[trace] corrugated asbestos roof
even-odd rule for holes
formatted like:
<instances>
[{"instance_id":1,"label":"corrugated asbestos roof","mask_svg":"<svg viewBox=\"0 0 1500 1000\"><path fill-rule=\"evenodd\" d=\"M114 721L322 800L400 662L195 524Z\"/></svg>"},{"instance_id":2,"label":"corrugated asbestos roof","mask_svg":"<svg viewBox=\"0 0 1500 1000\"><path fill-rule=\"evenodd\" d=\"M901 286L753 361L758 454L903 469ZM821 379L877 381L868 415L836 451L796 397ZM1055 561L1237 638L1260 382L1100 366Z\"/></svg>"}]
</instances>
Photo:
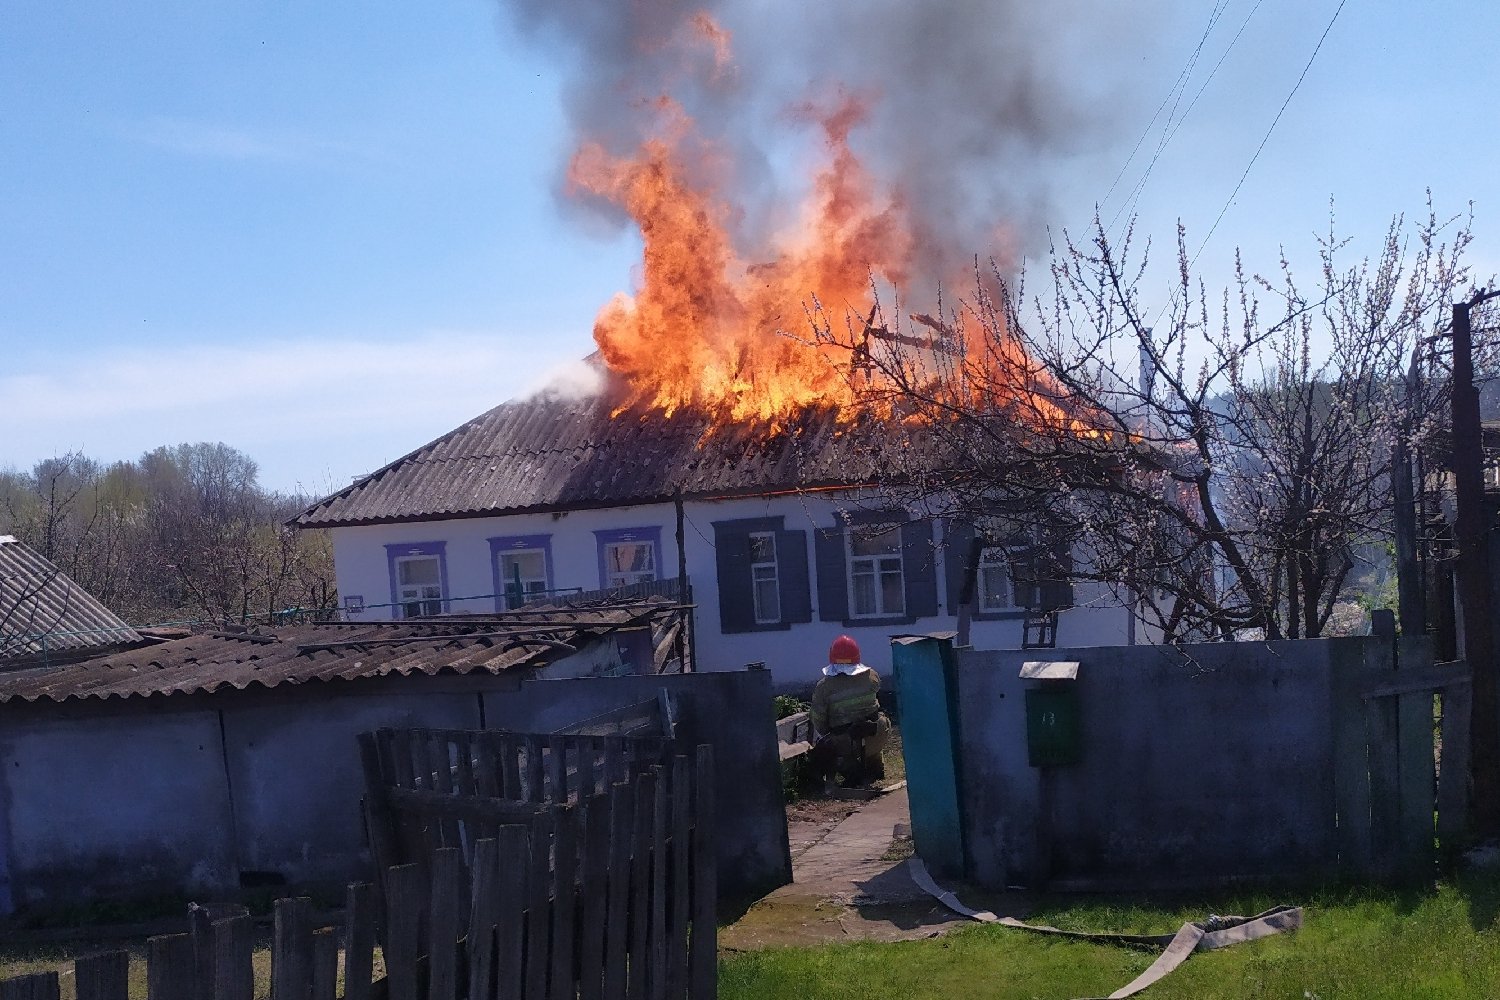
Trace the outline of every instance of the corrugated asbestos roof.
<instances>
[{"instance_id":1,"label":"corrugated asbestos roof","mask_svg":"<svg viewBox=\"0 0 1500 1000\"><path fill-rule=\"evenodd\" d=\"M676 604L659 599L626 606L570 611L526 618L441 620L388 623L314 625L281 629L265 634L215 634L197 635L73 663L0 671L0 702L168 695L293 684L399 675L500 673L557 660L618 629L642 624Z\"/></svg>"},{"instance_id":2,"label":"corrugated asbestos roof","mask_svg":"<svg viewBox=\"0 0 1500 1000\"><path fill-rule=\"evenodd\" d=\"M67 654L142 642L141 636L47 559L10 535L0 535L0 660L48 654Z\"/></svg>"},{"instance_id":3,"label":"corrugated asbestos roof","mask_svg":"<svg viewBox=\"0 0 1500 1000\"><path fill-rule=\"evenodd\" d=\"M862 433L840 423L832 409L810 410L776 428L761 424L743 424L714 429L705 415L695 412L628 411L612 417L619 403L608 393L585 399L546 397L507 402L310 507L293 521L300 527L321 527L629 505L683 498L720 497L869 483L884 466L879 454L883 434L873 427Z\"/></svg>"}]
</instances>

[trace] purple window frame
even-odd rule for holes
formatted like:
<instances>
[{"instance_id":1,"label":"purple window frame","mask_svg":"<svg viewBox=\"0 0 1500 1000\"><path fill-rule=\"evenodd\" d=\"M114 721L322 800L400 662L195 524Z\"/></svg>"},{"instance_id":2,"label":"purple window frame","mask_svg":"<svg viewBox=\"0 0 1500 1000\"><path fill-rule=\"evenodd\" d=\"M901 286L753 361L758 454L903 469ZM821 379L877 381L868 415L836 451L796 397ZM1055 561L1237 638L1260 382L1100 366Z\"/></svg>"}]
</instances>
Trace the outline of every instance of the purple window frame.
<instances>
[{"instance_id":1,"label":"purple window frame","mask_svg":"<svg viewBox=\"0 0 1500 1000\"><path fill-rule=\"evenodd\" d=\"M618 529L595 530L597 558L599 573L600 589L609 589L609 576L605 556L606 547L609 543L625 541L648 541L652 543L656 581L664 579L662 572L662 558L661 537L662 529L659 525Z\"/></svg>"},{"instance_id":2,"label":"purple window frame","mask_svg":"<svg viewBox=\"0 0 1500 1000\"><path fill-rule=\"evenodd\" d=\"M425 555L438 557L441 594L440 604L443 614L449 611L450 592L446 562L446 541L441 541L405 543L386 544L393 620L404 620L404 612L400 598L396 562L400 557Z\"/></svg>"},{"instance_id":3,"label":"purple window frame","mask_svg":"<svg viewBox=\"0 0 1500 1000\"><path fill-rule=\"evenodd\" d=\"M496 612L506 612L504 588L508 582L500 578L499 557L509 550L528 549L538 549L543 550L547 588L551 590L556 588L551 540L551 534L534 534L530 535L497 536L487 539L490 547L490 559Z\"/></svg>"}]
</instances>

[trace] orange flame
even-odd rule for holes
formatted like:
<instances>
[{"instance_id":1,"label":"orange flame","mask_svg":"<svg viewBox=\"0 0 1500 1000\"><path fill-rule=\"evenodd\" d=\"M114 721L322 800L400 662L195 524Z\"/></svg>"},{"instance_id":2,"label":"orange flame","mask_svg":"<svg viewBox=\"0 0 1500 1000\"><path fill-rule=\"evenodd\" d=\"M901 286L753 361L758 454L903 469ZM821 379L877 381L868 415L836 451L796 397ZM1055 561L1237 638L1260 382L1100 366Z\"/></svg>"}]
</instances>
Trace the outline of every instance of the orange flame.
<instances>
[{"instance_id":1,"label":"orange flame","mask_svg":"<svg viewBox=\"0 0 1500 1000\"><path fill-rule=\"evenodd\" d=\"M569 193L601 198L622 208L637 223L645 245L636 294L619 294L597 314L594 336L605 362L629 387L619 412L638 406L673 413L684 407L706 412L719 424L761 420L773 425L806 408L829 407L855 412L869 398L856 391L849 346L815 342L806 311L813 297L833 310L869 315L873 305L872 276L902 288L912 270L917 243L900 193L884 192L850 147L850 135L867 116L869 97L844 93L829 107L804 106L795 117L820 125L827 154L791 229L773 242L764 262L748 260L732 239L738 210L718 180L733 165L728 153L696 137L692 118L667 95L651 101L658 127L631 157L614 156L596 141L582 144L567 172ZM964 368L1002 374L988 388L1010 394L1005 407L1032 425L1069 426L1071 418L1050 400L1019 343L1000 332L1002 343L960 330L957 337L968 345ZM688 25L694 42L711 48L716 79L731 68L728 33L701 12ZM984 342L986 357L974 356Z\"/></svg>"},{"instance_id":2,"label":"orange flame","mask_svg":"<svg viewBox=\"0 0 1500 1000\"><path fill-rule=\"evenodd\" d=\"M847 352L806 342L804 305L813 294L823 301L868 309L872 271L896 282L905 275L911 243L899 201L878 202L875 185L848 147L849 133L864 113L859 99L849 95L822 122L832 157L818 177L797 229L777 246L771 263L747 263L733 245L729 234L734 208L706 181L691 179L681 156L693 124L677 104L663 97L657 104L667 126L631 159L612 158L599 144L585 144L574 157L569 172L570 189L605 198L623 207L638 224L645 244L639 292L615 297L596 318L595 339L608 366L629 381L635 402L671 412L686 405L716 411L726 420L773 419L804 407L853 403L846 370Z\"/></svg>"}]
</instances>

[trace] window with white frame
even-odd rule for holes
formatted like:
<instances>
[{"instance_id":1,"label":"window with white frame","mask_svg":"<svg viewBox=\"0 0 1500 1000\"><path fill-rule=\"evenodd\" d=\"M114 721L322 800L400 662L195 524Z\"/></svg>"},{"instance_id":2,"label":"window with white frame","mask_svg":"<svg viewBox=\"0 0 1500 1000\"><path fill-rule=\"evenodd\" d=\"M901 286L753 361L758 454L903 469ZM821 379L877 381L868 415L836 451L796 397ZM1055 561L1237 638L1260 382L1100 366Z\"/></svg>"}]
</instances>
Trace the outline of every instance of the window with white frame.
<instances>
[{"instance_id":1,"label":"window with white frame","mask_svg":"<svg viewBox=\"0 0 1500 1000\"><path fill-rule=\"evenodd\" d=\"M753 532L749 537L751 582L755 620L757 624L773 624L781 621L780 591L775 532Z\"/></svg>"},{"instance_id":2,"label":"window with white frame","mask_svg":"<svg viewBox=\"0 0 1500 1000\"><path fill-rule=\"evenodd\" d=\"M605 571L605 585L611 589L639 583L651 582L657 580L657 573L654 542L650 539L609 541L604 543L602 552Z\"/></svg>"},{"instance_id":3,"label":"window with white frame","mask_svg":"<svg viewBox=\"0 0 1500 1000\"><path fill-rule=\"evenodd\" d=\"M440 559L434 555L399 556L394 560L397 584L397 600L404 618L410 618L443 614Z\"/></svg>"},{"instance_id":4,"label":"window with white frame","mask_svg":"<svg viewBox=\"0 0 1500 1000\"><path fill-rule=\"evenodd\" d=\"M545 594L549 590L546 561L546 552L540 548L504 550L497 554L499 578L507 609L516 609L537 596Z\"/></svg>"},{"instance_id":5,"label":"window with white frame","mask_svg":"<svg viewBox=\"0 0 1500 1000\"><path fill-rule=\"evenodd\" d=\"M720 628L725 635L762 631L779 631L814 619L808 556L808 532L786 528L784 515L715 521L711 523ZM834 563L840 594L839 604L845 604L847 588L845 547L841 539Z\"/></svg>"},{"instance_id":6,"label":"window with white frame","mask_svg":"<svg viewBox=\"0 0 1500 1000\"><path fill-rule=\"evenodd\" d=\"M1004 547L995 546L983 548L977 571L978 603L980 611L1003 611L1017 608L1011 572L1011 564Z\"/></svg>"},{"instance_id":7,"label":"window with white frame","mask_svg":"<svg viewBox=\"0 0 1500 1000\"><path fill-rule=\"evenodd\" d=\"M847 534L847 559L849 590L849 611L852 618L904 616L906 608L901 529L899 525L854 526Z\"/></svg>"}]
</instances>

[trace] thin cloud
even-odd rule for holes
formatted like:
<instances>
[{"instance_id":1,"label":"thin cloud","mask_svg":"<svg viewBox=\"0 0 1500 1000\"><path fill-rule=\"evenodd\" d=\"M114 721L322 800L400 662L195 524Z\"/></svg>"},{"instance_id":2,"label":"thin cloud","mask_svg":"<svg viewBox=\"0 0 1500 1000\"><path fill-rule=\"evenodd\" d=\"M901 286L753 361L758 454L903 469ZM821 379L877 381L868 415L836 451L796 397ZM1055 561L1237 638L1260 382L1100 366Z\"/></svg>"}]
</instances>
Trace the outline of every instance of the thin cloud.
<instances>
[{"instance_id":1,"label":"thin cloud","mask_svg":"<svg viewBox=\"0 0 1500 1000\"><path fill-rule=\"evenodd\" d=\"M348 143L292 132L248 129L172 118L158 117L124 128L125 134L135 141L192 157L236 161L255 161L289 165L331 166L350 157L370 158L369 152Z\"/></svg>"},{"instance_id":2,"label":"thin cloud","mask_svg":"<svg viewBox=\"0 0 1500 1000\"><path fill-rule=\"evenodd\" d=\"M157 348L149 355L53 355L38 360L26 371L0 375L0 411L8 415L0 465L27 468L37 460L76 449L103 461L134 458L159 445L198 440L223 441L249 454L261 465L263 482L273 488L347 481L349 477L375 469L507 399L525 396L542 388L559 372L558 339L538 336L525 345L500 334L431 332L396 341L322 340L315 343L275 342L249 347Z\"/></svg>"}]
</instances>

